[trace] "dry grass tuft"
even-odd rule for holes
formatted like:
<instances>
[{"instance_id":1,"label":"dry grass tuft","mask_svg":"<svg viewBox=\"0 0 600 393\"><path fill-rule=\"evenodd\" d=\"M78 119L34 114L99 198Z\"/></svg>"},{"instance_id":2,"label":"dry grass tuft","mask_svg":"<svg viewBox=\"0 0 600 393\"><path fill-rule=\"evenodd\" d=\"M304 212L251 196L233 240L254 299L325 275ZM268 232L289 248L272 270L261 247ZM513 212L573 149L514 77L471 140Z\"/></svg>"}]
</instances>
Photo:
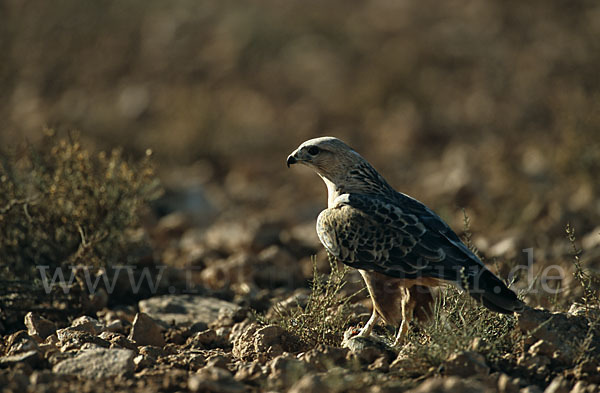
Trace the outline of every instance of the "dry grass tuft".
<instances>
[{"instance_id":1,"label":"dry grass tuft","mask_svg":"<svg viewBox=\"0 0 600 393\"><path fill-rule=\"evenodd\" d=\"M312 348L319 344L323 344L335 346L340 346L343 338L343 334L348 324L350 313L347 305L353 296L342 298L340 293L345 284L344 277L348 268L344 265L341 269L333 258L329 259L331 273L327 276L320 274L317 269L316 258L313 257L313 279L311 285L311 291L305 306L298 304L290 308L283 308L276 305L273 309L273 318L259 317L259 322L266 324L273 324L278 325L299 338L303 346L307 348Z\"/></svg>"},{"instance_id":2,"label":"dry grass tuft","mask_svg":"<svg viewBox=\"0 0 600 393\"><path fill-rule=\"evenodd\" d=\"M0 272L3 282L1 295L14 296L19 293L31 297L37 292L42 299L49 299L41 291L39 266L45 266L50 275L58 268L64 269L63 275L68 277L73 266L83 266L101 268L117 265L135 264L139 258L137 251L147 246L146 242L133 234L140 226L139 217L144 206L159 195L160 189L149 154L137 162L126 160L119 148L107 153L94 154L84 148L75 136L71 135L66 139L61 139L51 130L46 130L42 143L36 146L28 145L19 153L0 152ZM19 300L20 308L25 307L24 301ZM40 303L34 299L33 306ZM3 303L8 298L0 298Z\"/></svg>"}]
</instances>

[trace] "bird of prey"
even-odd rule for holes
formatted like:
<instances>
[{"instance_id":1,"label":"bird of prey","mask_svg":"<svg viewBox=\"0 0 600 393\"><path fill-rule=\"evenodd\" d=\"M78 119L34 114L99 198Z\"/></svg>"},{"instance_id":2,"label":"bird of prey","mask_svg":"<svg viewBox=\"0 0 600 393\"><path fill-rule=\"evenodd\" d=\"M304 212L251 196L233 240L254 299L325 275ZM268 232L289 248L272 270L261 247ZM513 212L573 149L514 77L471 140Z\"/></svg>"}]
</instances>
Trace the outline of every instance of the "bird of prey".
<instances>
[{"instance_id":1,"label":"bird of prey","mask_svg":"<svg viewBox=\"0 0 600 393\"><path fill-rule=\"evenodd\" d=\"M449 282L466 291L490 310L502 313L523 312L524 304L501 280L488 270L476 255L468 248L442 219L426 206L412 197L394 190L369 162L342 141L334 137L321 137L306 141L287 157L287 165L302 164L314 170L325 182L328 192L328 207L319 214L316 226L319 239L329 253L344 264L358 269L365 282L373 303L373 315L358 334L364 337L369 336L374 325L381 316L387 324L399 327L395 344L401 343L405 336L420 294L428 295L429 288Z\"/></svg>"}]
</instances>

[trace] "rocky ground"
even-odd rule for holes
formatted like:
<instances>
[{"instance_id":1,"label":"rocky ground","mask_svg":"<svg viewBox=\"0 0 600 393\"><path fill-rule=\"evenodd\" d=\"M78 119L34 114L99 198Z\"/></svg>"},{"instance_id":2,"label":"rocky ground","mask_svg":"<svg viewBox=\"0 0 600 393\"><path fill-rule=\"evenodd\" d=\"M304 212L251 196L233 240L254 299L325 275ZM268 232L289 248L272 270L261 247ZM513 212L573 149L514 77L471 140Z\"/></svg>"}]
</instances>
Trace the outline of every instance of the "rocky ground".
<instances>
[{"instance_id":1,"label":"rocky ground","mask_svg":"<svg viewBox=\"0 0 600 393\"><path fill-rule=\"evenodd\" d=\"M566 344L571 336L586 336L587 324L583 309L575 307L568 313L552 313L540 310L530 310L518 318L518 328L527 338L526 350L519 354L503 354L507 363L513 363L508 374L489 365L483 355L478 352L475 338L471 349L449 354L438 368L427 370L425 375L411 378L403 377L407 360L395 350L380 343L350 339L342 347L322 345L303 351L298 350L297 338L279 326L258 324L249 317L248 310L234 303L212 297L181 295L166 295L143 300L138 306L99 312L98 319L86 316L74 319L68 327L60 328L53 322L29 312L25 318L26 329L4 337L4 356L0 357L2 391L46 391L69 390L94 391L166 391L223 392L279 391L300 392L388 392L399 391L422 392L597 392L600 381L597 359L588 359L571 368L578 351Z\"/></svg>"},{"instance_id":2,"label":"rocky ground","mask_svg":"<svg viewBox=\"0 0 600 393\"><path fill-rule=\"evenodd\" d=\"M248 392L271 391L306 392L554 392L598 392L600 383L598 320L600 312L597 306L573 304L568 311L556 312L533 308L516 317L500 317L483 310L485 323L503 323L510 327L506 337L497 337L498 342L509 337L509 347L495 348L494 326L468 337L466 342L440 353L427 352L441 342L433 329L415 327L410 341L400 348L390 347L391 331L379 326L373 340L352 338L357 329L369 316L369 300L360 293L347 306L348 313L341 331L345 339L308 343L302 339L302 327L292 328L281 324L274 309L305 307L311 292L304 280L313 276L311 254L319 254L315 268L329 273L329 267L310 227L303 225L286 228L275 223L244 222L244 230L236 230L224 224L215 224L198 236L198 230L177 213L160 219L154 230L154 237L164 243L163 259L173 258L183 264L171 263L163 272L155 295L135 303L113 298L102 289L92 296L103 298L82 316L50 320L32 311L23 318L25 329L3 335L1 344L0 383L4 392L77 390L82 391L137 391ZM335 296L345 298L360 289L361 283L354 272L345 275L346 284ZM460 327L448 319L449 335L440 339L451 342ZM471 303L466 303L466 316L483 312ZM451 314L448 305L438 315ZM333 315L337 312L334 306L329 312Z\"/></svg>"}]
</instances>

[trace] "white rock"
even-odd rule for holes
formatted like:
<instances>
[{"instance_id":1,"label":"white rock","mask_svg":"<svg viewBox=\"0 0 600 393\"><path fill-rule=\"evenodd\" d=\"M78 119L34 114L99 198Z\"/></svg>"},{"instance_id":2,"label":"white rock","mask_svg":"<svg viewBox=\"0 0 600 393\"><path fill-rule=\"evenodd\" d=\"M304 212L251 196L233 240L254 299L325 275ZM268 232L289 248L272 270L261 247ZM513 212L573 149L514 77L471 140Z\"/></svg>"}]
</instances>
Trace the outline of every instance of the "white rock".
<instances>
[{"instance_id":1,"label":"white rock","mask_svg":"<svg viewBox=\"0 0 600 393\"><path fill-rule=\"evenodd\" d=\"M127 349L113 349L97 348L93 349L83 350L74 357L62 361L53 367L53 372L60 374L77 375L86 378L91 378L96 379L120 375L129 373L134 371L135 366L133 360L135 352Z\"/></svg>"}]
</instances>

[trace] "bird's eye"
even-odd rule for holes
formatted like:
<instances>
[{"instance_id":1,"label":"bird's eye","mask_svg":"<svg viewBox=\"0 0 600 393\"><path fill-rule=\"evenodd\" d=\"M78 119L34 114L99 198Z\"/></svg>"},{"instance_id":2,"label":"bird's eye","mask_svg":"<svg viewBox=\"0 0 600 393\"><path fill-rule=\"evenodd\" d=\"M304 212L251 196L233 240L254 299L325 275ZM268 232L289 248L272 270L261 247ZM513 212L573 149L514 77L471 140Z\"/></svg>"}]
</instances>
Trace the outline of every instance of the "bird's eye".
<instances>
[{"instance_id":1,"label":"bird's eye","mask_svg":"<svg viewBox=\"0 0 600 393\"><path fill-rule=\"evenodd\" d=\"M320 150L319 148L315 146L311 146L310 148L309 146L308 152L309 154L314 156L318 154Z\"/></svg>"}]
</instances>

